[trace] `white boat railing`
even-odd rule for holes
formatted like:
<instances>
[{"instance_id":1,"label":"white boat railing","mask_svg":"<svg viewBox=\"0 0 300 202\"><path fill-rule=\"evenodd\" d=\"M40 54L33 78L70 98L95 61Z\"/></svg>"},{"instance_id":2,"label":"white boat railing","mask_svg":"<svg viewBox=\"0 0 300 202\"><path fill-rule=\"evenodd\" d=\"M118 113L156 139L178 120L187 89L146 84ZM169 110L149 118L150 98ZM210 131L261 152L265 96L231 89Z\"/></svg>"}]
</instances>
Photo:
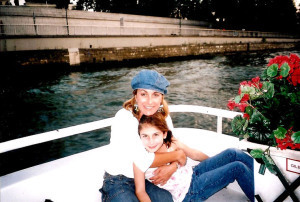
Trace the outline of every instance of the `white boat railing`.
<instances>
[{"instance_id":1,"label":"white boat railing","mask_svg":"<svg viewBox=\"0 0 300 202\"><path fill-rule=\"evenodd\" d=\"M215 108L207 107L192 105L170 105L169 108L170 112L188 112L199 113L217 116L217 132L218 134L222 134L222 119L225 118L233 119L235 116L240 115L241 115L241 113L227 110L219 109Z\"/></svg>"},{"instance_id":2,"label":"white boat railing","mask_svg":"<svg viewBox=\"0 0 300 202\"><path fill-rule=\"evenodd\" d=\"M111 126L113 118L105 119L88 123L82 124L61 129L38 134L25 137L0 143L0 153L3 153L21 148L33 145L50 141L71 136L100 129ZM225 110L215 108L207 107L192 105L170 105L169 108L170 112L186 112L199 113L217 116L217 133L222 134L222 118L229 118L231 119L238 115L242 113Z\"/></svg>"}]
</instances>

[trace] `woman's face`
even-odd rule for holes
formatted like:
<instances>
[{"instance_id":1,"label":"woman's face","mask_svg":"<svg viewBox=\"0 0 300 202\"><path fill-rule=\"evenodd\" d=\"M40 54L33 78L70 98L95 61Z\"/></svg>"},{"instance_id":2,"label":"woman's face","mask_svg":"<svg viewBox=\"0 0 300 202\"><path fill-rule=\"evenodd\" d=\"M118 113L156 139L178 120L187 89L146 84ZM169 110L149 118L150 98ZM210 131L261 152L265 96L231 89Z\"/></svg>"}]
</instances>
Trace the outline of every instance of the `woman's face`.
<instances>
[{"instance_id":1,"label":"woman's face","mask_svg":"<svg viewBox=\"0 0 300 202\"><path fill-rule=\"evenodd\" d=\"M165 139L167 135L167 133L164 133L155 127L145 124L140 131L140 137L143 144L147 151L152 152L156 152L160 149L163 144L164 137Z\"/></svg>"},{"instance_id":2,"label":"woman's face","mask_svg":"<svg viewBox=\"0 0 300 202\"><path fill-rule=\"evenodd\" d=\"M136 94L135 97L140 113L140 117L143 115L153 115L158 109L162 102L163 96L162 94L153 90L142 89L138 89Z\"/></svg>"}]
</instances>

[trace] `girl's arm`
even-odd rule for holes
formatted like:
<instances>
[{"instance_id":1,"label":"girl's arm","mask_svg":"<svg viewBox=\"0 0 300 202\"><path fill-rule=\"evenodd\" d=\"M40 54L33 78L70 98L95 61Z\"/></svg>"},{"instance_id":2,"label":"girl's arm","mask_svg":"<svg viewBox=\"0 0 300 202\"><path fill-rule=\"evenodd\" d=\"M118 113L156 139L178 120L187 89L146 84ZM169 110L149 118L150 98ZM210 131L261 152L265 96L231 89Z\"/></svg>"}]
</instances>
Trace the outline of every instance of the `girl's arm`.
<instances>
[{"instance_id":1,"label":"girl's arm","mask_svg":"<svg viewBox=\"0 0 300 202\"><path fill-rule=\"evenodd\" d=\"M179 149L183 150L186 155L187 156L192 159L198 161L202 161L208 158L209 158L209 156L199 150L191 148L186 145L175 138L173 138L172 141L172 143L176 144L176 145Z\"/></svg>"},{"instance_id":2,"label":"girl's arm","mask_svg":"<svg viewBox=\"0 0 300 202\"><path fill-rule=\"evenodd\" d=\"M145 183L145 177L144 172L143 172L133 163L134 176L135 188L135 192L137 197L139 201L144 202L151 202L151 200L147 193L146 194Z\"/></svg>"}]
</instances>

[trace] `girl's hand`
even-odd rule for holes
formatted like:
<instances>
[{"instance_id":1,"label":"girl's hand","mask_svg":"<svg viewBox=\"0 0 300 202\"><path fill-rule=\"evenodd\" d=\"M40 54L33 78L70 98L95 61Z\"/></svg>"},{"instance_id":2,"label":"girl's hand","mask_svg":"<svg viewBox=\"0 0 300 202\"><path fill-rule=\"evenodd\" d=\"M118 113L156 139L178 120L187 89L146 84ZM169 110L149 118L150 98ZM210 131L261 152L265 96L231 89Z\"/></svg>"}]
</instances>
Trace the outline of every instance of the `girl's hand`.
<instances>
[{"instance_id":1,"label":"girl's hand","mask_svg":"<svg viewBox=\"0 0 300 202\"><path fill-rule=\"evenodd\" d=\"M146 192L146 191L142 192L136 192L136 194L140 202L151 202L151 200L149 196Z\"/></svg>"},{"instance_id":2,"label":"girl's hand","mask_svg":"<svg viewBox=\"0 0 300 202\"><path fill-rule=\"evenodd\" d=\"M177 162L174 162L169 165L166 165L158 167L154 172L154 176L151 178L150 179L155 185L159 185L157 184L163 185L167 183L167 182L173 174L177 169Z\"/></svg>"}]
</instances>

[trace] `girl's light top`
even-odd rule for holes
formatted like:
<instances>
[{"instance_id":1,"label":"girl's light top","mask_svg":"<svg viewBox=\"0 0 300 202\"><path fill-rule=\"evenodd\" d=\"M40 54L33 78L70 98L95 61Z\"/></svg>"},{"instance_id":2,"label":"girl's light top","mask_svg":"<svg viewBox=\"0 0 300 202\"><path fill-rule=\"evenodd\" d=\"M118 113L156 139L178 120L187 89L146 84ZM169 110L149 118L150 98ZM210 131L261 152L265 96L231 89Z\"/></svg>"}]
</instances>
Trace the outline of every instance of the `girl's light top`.
<instances>
[{"instance_id":1,"label":"girl's light top","mask_svg":"<svg viewBox=\"0 0 300 202\"><path fill-rule=\"evenodd\" d=\"M158 185L159 187L164 189L168 191L172 194L173 201L176 202L182 202L184 199L189 189L191 183L193 171L193 166L189 158L187 159L187 163L185 166L179 167L175 173L170 178L165 185L161 186L162 185ZM149 168L145 173L145 177L147 180L152 181L150 180L149 180L153 175L152 173L157 169L155 168Z\"/></svg>"},{"instance_id":2,"label":"girl's light top","mask_svg":"<svg viewBox=\"0 0 300 202\"><path fill-rule=\"evenodd\" d=\"M149 168L153 161L155 156L154 153L149 153L146 151L138 134L138 121L132 114L132 112L123 108L117 112L114 118L113 123L111 127L111 134L110 143L107 156L107 160L105 166L105 171L112 175L124 175L130 178L134 178L133 169L133 162L144 172ZM173 123L169 115L166 120L170 130L173 130Z\"/></svg>"}]
</instances>

